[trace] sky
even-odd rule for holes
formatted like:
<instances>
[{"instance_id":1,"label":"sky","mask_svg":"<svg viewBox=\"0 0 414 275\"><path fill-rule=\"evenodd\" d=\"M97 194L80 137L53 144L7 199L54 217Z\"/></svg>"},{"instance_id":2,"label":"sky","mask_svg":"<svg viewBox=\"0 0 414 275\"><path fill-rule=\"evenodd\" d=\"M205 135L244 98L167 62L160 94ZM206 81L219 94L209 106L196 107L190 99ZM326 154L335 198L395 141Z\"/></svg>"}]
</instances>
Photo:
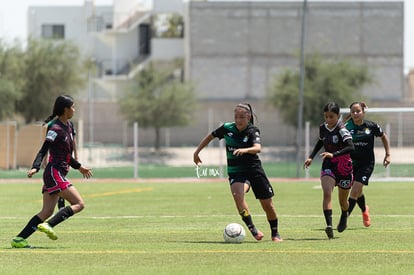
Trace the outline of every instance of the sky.
<instances>
[{"instance_id":1,"label":"sky","mask_svg":"<svg viewBox=\"0 0 414 275\"><path fill-rule=\"evenodd\" d=\"M84 4L84 0L12 0L8 1L3 1L0 5L0 36L3 40L10 41L16 38L21 40L25 40L27 36L27 11L29 6L61 6L79 6ZM405 38L404 39L404 72L408 73L409 69L414 69L414 0L402 0L405 6L404 23ZM95 5L113 5L113 0L94 0ZM337 2L352 1L356 1L354 0L340 0ZM336 0L318 0L321 1L338 1ZM376 1L374 0L364 0L367 1ZM314 0L308 0L309 3Z\"/></svg>"}]
</instances>

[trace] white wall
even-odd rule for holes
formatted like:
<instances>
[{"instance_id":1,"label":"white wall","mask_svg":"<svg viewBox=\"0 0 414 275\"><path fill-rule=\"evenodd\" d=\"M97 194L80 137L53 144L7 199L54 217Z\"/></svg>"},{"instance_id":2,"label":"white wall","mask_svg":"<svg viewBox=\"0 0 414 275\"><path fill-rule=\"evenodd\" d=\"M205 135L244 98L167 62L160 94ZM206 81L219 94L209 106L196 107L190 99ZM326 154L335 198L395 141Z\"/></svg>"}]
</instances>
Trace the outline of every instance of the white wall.
<instances>
[{"instance_id":1,"label":"white wall","mask_svg":"<svg viewBox=\"0 0 414 275\"><path fill-rule=\"evenodd\" d=\"M42 25L47 24L60 24L65 26L65 39L73 42L80 47L83 56L94 57L97 59L103 58L110 55L111 52L107 45L99 39L97 37L94 33L88 32L87 19L90 14L90 9L84 6L64 6L48 7L44 6L40 7L33 6L28 8L28 34L35 38L42 38ZM103 15L110 16L112 12L112 7L95 7L96 15Z\"/></svg>"},{"instance_id":2,"label":"white wall","mask_svg":"<svg viewBox=\"0 0 414 275\"><path fill-rule=\"evenodd\" d=\"M155 38L151 40L152 46L151 58L154 60L161 59L161 60L165 60L177 58L183 58L184 56L184 40L179 38L175 39L173 38L169 39L165 38L161 38L159 39Z\"/></svg>"},{"instance_id":3,"label":"white wall","mask_svg":"<svg viewBox=\"0 0 414 275\"><path fill-rule=\"evenodd\" d=\"M183 0L153 0L153 13L171 13L175 12L178 13L183 14L184 10L184 5Z\"/></svg>"}]
</instances>

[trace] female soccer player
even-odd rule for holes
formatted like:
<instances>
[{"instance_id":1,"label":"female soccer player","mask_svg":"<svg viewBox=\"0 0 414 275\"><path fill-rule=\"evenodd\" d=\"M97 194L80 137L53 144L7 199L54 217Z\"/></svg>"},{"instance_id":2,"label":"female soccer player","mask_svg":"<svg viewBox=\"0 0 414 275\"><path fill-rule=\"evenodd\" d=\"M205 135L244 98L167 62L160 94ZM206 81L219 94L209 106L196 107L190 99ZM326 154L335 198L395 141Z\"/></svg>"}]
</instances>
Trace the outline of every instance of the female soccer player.
<instances>
[{"instance_id":1,"label":"female soccer player","mask_svg":"<svg viewBox=\"0 0 414 275\"><path fill-rule=\"evenodd\" d=\"M76 139L76 133L75 129L72 124L72 128L73 146L73 155L75 160L78 160L77 150ZM65 207L65 200L63 198L59 197L57 204L57 209L59 210ZM48 122L51 123L53 123L53 121Z\"/></svg>"},{"instance_id":2,"label":"female soccer player","mask_svg":"<svg viewBox=\"0 0 414 275\"><path fill-rule=\"evenodd\" d=\"M351 156L353 164L354 183L352 187L349 199L348 198L349 204L348 214L349 216L357 203L361 210L364 226L369 227L371 223L371 220L369 214L369 208L366 204L363 192L363 185L367 186L370 177L374 169L375 164L374 143L375 137L380 137L385 151L383 162L384 167L387 167L390 163L390 147L388 137L377 123L364 119L365 114L366 104L362 102L355 102L350 105L350 119L345 123L345 127L350 131L355 147L355 151L351 152Z\"/></svg>"},{"instance_id":3,"label":"female soccer player","mask_svg":"<svg viewBox=\"0 0 414 275\"><path fill-rule=\"evenodd\" d=\"M254 224L244 195L249 191L251 187L255 196L260 202L262 207L266 214L271 230L271 239L275 242L281 242L282 239L278 231L278 218L273 203L272 198L274 195L273 189L262 167L258 154L261 150L260 130L254 125L253 112L250 104L242 103L236 106L234 110L234 122L225 123L203 138L194 153L193 160L196 165L202 162L199 156L200 151L206 146L215 138L224 139L226 143L227 163L227 169L231 192L238 211L246 225L255 239L259 241L264 237L263 233L256 228Z\"/></svg>"},{"instance_id":4,"label":"female soccer player","mask_svg":"<svg viewBox=\"0 0 414 275\"><path fill-rule=\"evenodd\" d=\"M73 143L72 128L73 126L70 120L73 116L75 111L73 99L69 96L60 96L56 98L52 115L45 120L45 124L53 120L48 126L46 137L42 147L37 155L31 168L26 175L30 178L39 171L43 159L49 150L49 160L43 174L43 178L44 184L42 188L43 198L43 206L40 212L31 218L27 224L23 229L11 242L11 246L17 248L31 248L26 239L30 236L37 230L45 233L50 239L55 240L58 238L52 227L62 222L71 216L81 211L84 207L84 202L81 196L77 190L66 178L70 166L75 169L78 169L85 178L89 178L93 175L91 169L84 167L72 157ZM58 211L55 215L45 222L52 214L59 197L63 198L72 204Z\"/></svg>"},{"instance_id":5,"label":"female soccer player","mask_svg":"<svg viewBox=\"0 0 414 275\"><path fill-rule=\"evenodd\" d=\"M320 154L323 160L321 172L321 184L323 191L323 209L326 225L325 231L329 239L333 239L334 235L332 227L332 193L335 186L338 186L338 197L342 212L339 223L337 227L338 232L343 232L347 226L348 197L353 181L352 168L352 161L349 153L353 151L354 147L351 134L344 126L340 118L340 106L336 103L332 102L325 105L323 110L325 122L319 126L319 139L312 152L304 163L304 167L307 168L311 165L313 158L323 146L326 151Z\"/></svg>"}]
</instances>

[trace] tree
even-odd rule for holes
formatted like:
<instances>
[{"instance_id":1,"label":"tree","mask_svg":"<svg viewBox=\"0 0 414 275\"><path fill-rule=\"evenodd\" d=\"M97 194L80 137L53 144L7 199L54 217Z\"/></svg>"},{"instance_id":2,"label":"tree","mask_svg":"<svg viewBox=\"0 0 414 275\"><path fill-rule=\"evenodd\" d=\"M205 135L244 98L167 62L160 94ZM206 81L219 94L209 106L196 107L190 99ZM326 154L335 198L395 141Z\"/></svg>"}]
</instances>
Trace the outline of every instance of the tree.
<instances>
[{"instance_id":1,"label":"tree","mask_svg":"<svg viewBox=\"0 0 414 275\"><path fill-rule=\"evenodd\" d=\"M361 88L373 80L368 70L367 66L355 64L345 60L332 61L324 60L318 55L314 54L307 58L305 62L304 108L303 113L303 117L313 125L319 125L323 119L322 114L323 106L328 102L333 101L337 103L341 106L348 106L352 101L364 99L361 93ZM278 109L285 121L293 126L297 126L298 109L299 101L299 72L287 70L276 77L274 83L269 87L268 99L271 104Z\"/></svg>"},{"instance_id":2,"label":"tree","mask_svg":"<svg viewBox=\"0 0 414 275\"><path fill-rule=\"evenodd\" d=\"M179 82L173 75L171 68L164 68L156 67L154 63L150 63L147 67L140 71L135 77L130 88L126 90L125 94L119 98L119 102L120 108L122 113L130 123L138 122L141 128L153 128L155 131L155 142L154 146L157 151L160 149L160 130L164 127L183 126L187 125L191 122L193 112L196 106L196 100L193 86L191 84Z\"/></svg>"},{"instance_id":3,"label":"tree","mask_svg":"<svg viewBox=\"0 0 414 275\"><path fill-rule=\"evenodd\" d=\"M34 121L44 120L47 116L51 114L54 101L57 96L63 94L68 94L73 96L81 86L85 84L84 70L79 50L73 43L66 41L46 40L30 40L28 42L25 58L25 65L24 76L26 80L25 84L22 89L23 96L17 103L17 109L23 116L27 123Z\"/></svg>"},{"instance_id":4,"label":"tree","mask_svg":"<svg viewBox=\"0 0 414 275\"><path fill-rule=\"evenodd\" d=\"M22 96L21 90L24 84L24 79L22 74L24 66L24 54L21 48L16 44L10 47L0 42L0 120L12 117L15 113L15 104Z\"/></svg>"},{"instance_id":5,"label":"tree","mask_svg":"<svg viewBox=\"0 0 414 275\"><path fill-rule=\"evenodd\" d=\"M174 13L169 14L159 14L154 16L154 22L153 26L154 30L154 36L164 38L182 38L184 34L184 19L182 15Z\"/></svg>"}]
</instances>

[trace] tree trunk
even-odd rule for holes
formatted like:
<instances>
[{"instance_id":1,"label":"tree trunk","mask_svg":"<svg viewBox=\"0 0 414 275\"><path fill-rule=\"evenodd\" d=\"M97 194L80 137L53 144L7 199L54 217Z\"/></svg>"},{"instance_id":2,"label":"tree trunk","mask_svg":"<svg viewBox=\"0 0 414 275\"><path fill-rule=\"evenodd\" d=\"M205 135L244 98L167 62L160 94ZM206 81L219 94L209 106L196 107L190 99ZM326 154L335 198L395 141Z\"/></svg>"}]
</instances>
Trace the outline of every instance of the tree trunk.
<instances>
[{"instance_id":1,"label":"tree trunk","mask_svg":"<svg viewBox=\"0 0 414 275\"><path fill-rule=\"evenodd\" d=\"M160 131L161 133L160 129L161 131L160 127L155 127L155 150L157 153L160 149L160 138L161 140L160 134L161 136Z\"/></svg>"}]
</instances>

